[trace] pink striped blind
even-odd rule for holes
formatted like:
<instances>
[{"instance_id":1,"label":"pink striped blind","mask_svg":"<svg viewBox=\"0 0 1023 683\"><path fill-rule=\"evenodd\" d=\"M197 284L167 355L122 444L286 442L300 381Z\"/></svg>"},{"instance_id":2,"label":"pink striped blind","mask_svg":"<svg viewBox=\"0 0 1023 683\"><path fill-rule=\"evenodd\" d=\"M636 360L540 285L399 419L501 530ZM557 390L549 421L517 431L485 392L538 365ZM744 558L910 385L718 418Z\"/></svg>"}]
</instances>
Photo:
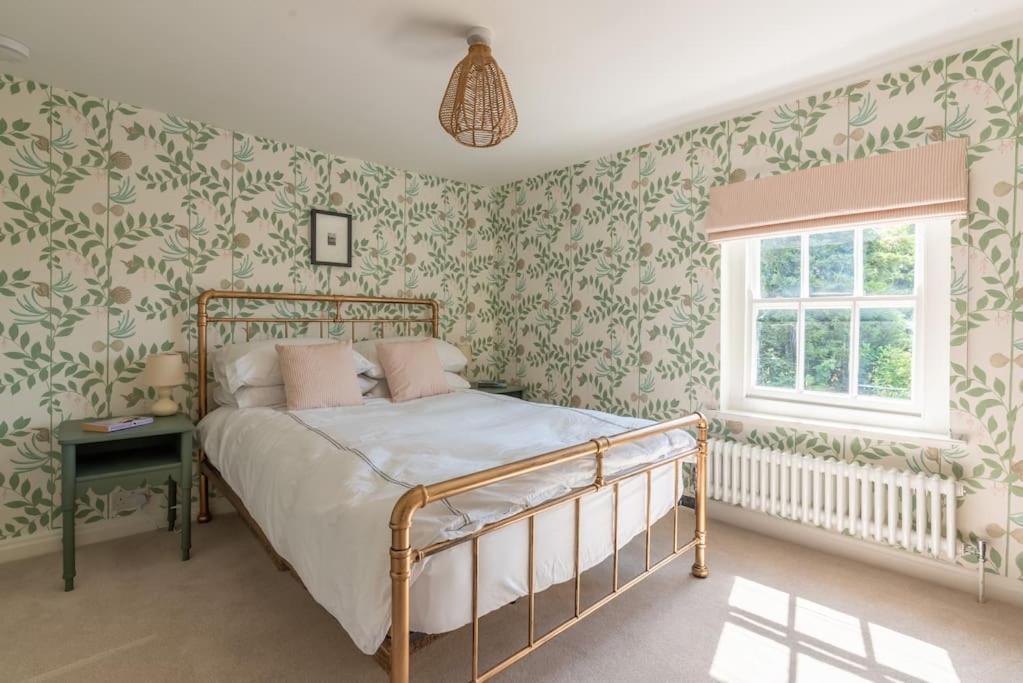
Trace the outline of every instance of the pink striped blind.
<instances>
[{"instance_id":1,"label":"pink striped blind","mask_svg":"<svg viewBox=\"0 0 1023 683\"><path fill-rule=\"evenodd\" d=\"M961 138L882 155L711 188L706 232L710 242L855 224L960 216L968 211L967 141Z\"/></svg>"}]
</instances>

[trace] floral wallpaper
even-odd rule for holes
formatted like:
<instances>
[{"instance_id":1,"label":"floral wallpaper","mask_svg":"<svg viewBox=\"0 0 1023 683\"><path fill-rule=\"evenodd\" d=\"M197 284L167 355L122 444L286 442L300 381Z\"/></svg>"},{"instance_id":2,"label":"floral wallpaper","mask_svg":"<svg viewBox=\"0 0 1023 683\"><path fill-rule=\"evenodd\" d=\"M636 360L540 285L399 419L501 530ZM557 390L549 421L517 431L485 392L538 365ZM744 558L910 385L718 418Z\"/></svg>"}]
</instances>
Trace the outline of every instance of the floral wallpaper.
<instances>
[{"instance_id":1,"label":"floral wallpaper","mask_svg":"<svg viewBox=\"0 0 1023 683\"><path fill-rule=\"evenodd\" d=\"M719 250L702 238L710 186L883 153L954 137L969 138L971 215L952 227L952 427L967 443L937 448L922 442L891 442L843 432L798 430L752 421L714 420L717 435L825 456L953 476L964 484L958 515L962 540L991 539L987 571L1023 582L1023 420L1023 287L1020 258L1023 235L1023 57L1019 37L689 130L639 147L497 187L483 188L332 155L0 75L0 541L57 526L59 459L52 430L65 418L141 410L153 394L139 379L146 353L175 349L189 357L194 386L195 337L192 302L199 291L212 287L436 296L443 301L442 333L471 353L471 375L521 381L533 399L657 418L718 406L720 315ZM352 269L311 267L307 258L307 211L313 207L351 211L355 218L356 262ZM112 517L108 499L90 494L79 502L82 522ZM194 412L192 385L176 394ZM255 309L233 303L241 316Z\"/></svg>"},{"instance_id":2,"label":"floral wallpaper","mask_svg":"<svg viewBox=\"0 0 1023 683\"><path fill-rule=\"evenodd\" d=\"M987 571L1023 581L1023 381L1023 216L1023 55L1018 37L683 132L649 144L489 190L488 211L493 225L506 295L499 305L512 315L510 334L493 339L511 359L497 370L527 385L531 398L662 419L688 410L718 408L720 316L719 249L705 241L703 226L711 186L880 154L959 136L969 138L970 216L952 227L951 370L953 432L965 436L967 444L935 448L923 443L881 441L839 432L805 431L749 421L714 420L714 431L722 436L849 461L869 462L954 477L963 483L958 520L963 541L986 537L992 544Z\"/></svg>"},{"instance_id":3,"label":"floral wallpaper","mask_svg":"<svg viewBox=\"0 0 1023 683\"><path fill-rule=\"evenodd\" d=\"M442 301L442 333L500 370L501 357L487 352L499 330L494 302L500 286L489 266L495 257L494 227L486 223L487 205L479 187L332 155L12 77L0 75L0 541L60 526L59 448L53 433L64 419L143 411L156 394L140 378L147 353L178 350L189 359L189 385L175 390L175 398L195 414L195 295L208 288L384 294L435 297ZM311 207L352 212L356 259L352 269L309 265L308 212ZM89 493L78 502L79 521L89 522L117 515L108 497ZM237 315L253 315L257 309L246 302L231 302ZM351 333L347 328L329 331L341 337ZM283 305L277 313L300 312Z\"/></svg>"}]
</instances>

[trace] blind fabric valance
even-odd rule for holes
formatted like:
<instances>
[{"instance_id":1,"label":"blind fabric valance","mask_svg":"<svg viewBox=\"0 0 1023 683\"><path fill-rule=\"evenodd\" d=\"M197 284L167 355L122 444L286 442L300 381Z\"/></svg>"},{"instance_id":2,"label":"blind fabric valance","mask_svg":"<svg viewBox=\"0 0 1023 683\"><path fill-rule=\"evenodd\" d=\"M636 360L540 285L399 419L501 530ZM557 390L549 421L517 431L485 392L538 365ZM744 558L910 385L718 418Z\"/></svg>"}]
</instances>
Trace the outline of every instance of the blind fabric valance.
<instances>
[{"instance_id":1,"label":"blind fabric valance","mask_svg":"<svg viewBox=\"0 0 1023 683\"><path fill-rule=\"evenodd\" d=\"M968 207L968 173L966 163L967 140L962 138L887 154L711 188L706 236L711 242L865 223L961 216L966 214Z\"/></svg>"}]
</instances>

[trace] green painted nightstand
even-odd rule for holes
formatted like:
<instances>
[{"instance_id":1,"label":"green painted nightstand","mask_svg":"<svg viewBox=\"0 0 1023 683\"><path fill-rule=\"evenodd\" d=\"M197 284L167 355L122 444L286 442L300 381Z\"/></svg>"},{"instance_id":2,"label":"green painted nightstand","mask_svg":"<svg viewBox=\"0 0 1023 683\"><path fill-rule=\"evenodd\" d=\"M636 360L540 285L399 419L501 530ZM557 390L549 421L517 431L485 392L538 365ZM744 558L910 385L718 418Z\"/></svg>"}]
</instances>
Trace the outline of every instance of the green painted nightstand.
<instances>
[{"instance_id":1,"label":"green painted nightstand","mask_svg":"<svg viewBox=\"0 0 1023 683\"><path fill-rule=\"evenodd\" d=\"M178 414L170 417L156 417L154 423L111 433L88 432L81 429L82 420L67 421L60 425L57 438L62 448L63 575L66 591L73 591L75 572L75 498L90 489L99 494L108 493L116 487L131 488L159 482L168 484L168 528L173 530L177 514L177 499L180 498L181 518L181 561L189 559L190 541L193 422L186 415Z\"/></svg>"},{"instance_id":2,"label":"green painted nightstand","mask_svg":"<svg viewBox=\"0 0 1023 683\"><path fill-rule=\"evenodd\" d=\"M524 387L512 384L508 384L502 387L480 387L474 381L471 386L475 390L488 393L505 395L520 399L524 399Z\"/></svg>"}]
</instances>

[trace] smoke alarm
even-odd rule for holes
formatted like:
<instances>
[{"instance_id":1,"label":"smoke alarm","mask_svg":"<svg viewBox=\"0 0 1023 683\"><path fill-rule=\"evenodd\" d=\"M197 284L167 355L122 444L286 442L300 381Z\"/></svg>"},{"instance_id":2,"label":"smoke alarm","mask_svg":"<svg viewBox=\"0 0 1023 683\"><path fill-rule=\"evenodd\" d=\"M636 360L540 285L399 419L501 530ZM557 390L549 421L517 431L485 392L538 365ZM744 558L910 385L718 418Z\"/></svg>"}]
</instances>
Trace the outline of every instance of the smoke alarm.
<instances>
[{"instance_id":1,"label":"smoke alarm","mask_svg":"<svg viewBox=\"0 0 1023 683\"><path fill-rule=\"evenodd\" d=\"M28 47L24 44L12 38L0 34L0 61L20 62L28 59L30 52Z\"/></svg>"}]
</instances>

